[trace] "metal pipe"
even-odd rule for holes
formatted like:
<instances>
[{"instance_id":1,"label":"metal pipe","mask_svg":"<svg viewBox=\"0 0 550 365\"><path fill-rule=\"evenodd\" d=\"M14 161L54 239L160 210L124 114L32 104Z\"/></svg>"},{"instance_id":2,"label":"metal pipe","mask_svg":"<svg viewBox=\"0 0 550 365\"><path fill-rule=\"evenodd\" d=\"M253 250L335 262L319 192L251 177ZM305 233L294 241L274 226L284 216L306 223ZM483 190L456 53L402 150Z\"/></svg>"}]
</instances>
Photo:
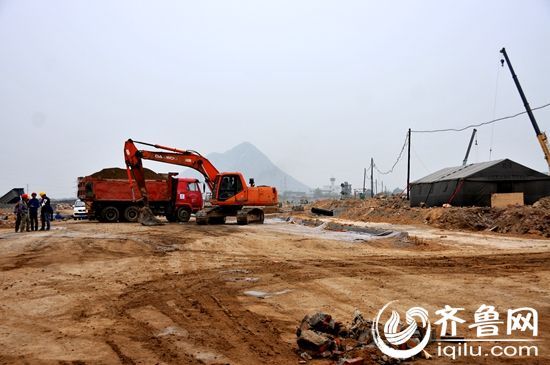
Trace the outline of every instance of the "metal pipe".
<instances>
[{"instance_id":1,"label":"metal pipe","mask_svg":"<svg viewBox=\"0 0 550 365\"><path fill-rule=\"evenodd\" d=\"M465 166L467 163L470 152L475 135L477 131L478 130L474 128L469 143L466 153L465 158L464 158L462 166Z\"/></svg>"}]
</instances>

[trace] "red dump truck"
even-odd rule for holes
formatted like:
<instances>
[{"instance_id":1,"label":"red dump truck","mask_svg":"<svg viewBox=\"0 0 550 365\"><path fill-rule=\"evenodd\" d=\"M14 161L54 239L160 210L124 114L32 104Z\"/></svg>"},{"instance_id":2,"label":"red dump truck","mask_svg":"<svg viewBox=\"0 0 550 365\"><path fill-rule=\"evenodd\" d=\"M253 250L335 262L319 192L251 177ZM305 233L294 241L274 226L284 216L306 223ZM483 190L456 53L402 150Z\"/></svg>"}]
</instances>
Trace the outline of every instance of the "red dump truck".
<instances>
[{"instance_id":1,"label":"red dump truck","mask_svg":"<svg viewBox=\"0 0 550 365\"><path fill-rule=\"evenodd\" d=\"M126 175L126 170L120 169L104 169L92 175L78 178L78 198L86 203L89 218L105 222L115 222L120 221L137 222L139 214L139 210L142 205L140 192L135 183L131 184ZM149 194L149 206L155 215L164 216L171 222L187 222L192 214L203 208L203 199L198 179L186 178L177 178L177 173L158 174L148 169L146 175L146 183Z\"/></svg>"}]
</instances>

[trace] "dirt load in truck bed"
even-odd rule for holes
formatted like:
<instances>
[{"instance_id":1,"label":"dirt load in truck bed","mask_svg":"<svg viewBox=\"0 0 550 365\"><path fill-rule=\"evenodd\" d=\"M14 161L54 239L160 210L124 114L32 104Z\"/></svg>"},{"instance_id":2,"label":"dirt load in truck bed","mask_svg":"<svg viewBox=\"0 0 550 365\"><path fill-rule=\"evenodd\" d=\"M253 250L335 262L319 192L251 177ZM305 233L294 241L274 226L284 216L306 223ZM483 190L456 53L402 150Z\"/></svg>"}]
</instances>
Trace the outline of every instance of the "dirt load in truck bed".
<instances>
[{"instance_id":1,"label":"dirt load in truck bed","mask_svg":"<svg viewBox=\"0 0 550 365\"><path fill-rule=\"evenodd\" d=\"M127 179L128 177L127 170L122 168L112 167L114 168L105 168L101 170L90 175L90 176L94 178L105 179ZM158 173L144 167L145 178L149 180L159 180L166 179L167 175Z\"/></svg>"}]
</instances>

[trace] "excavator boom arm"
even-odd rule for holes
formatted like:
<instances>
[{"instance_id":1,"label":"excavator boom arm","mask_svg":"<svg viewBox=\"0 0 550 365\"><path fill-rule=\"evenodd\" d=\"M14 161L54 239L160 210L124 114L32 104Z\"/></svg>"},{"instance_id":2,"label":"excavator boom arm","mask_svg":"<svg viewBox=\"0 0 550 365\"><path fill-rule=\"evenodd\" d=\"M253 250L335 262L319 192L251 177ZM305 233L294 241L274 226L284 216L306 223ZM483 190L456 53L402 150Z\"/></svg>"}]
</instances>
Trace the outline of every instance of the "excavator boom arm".
<instances>
[{"instance_id":1,"label":"excavator boom arm","mask_svg":"<svg viewBox=\"0 0 550 365\"><path fill-rule=\"evenodd\" d=\"M125 142L124 149L125 160L127 167L131 171L143 197L146 206L148 202L148 196L145 185L145 177L142 162L143 159L183 166L191 168L196 170L202 174L211 190L214 190L214 181L219 172L210 161L195 151L181 150L160 145L156 145L135 141L130 139ZM160 149L171 151L172 152L139 150L136 146L136 143L147 145Z\"/></svg>"}]
</instances>

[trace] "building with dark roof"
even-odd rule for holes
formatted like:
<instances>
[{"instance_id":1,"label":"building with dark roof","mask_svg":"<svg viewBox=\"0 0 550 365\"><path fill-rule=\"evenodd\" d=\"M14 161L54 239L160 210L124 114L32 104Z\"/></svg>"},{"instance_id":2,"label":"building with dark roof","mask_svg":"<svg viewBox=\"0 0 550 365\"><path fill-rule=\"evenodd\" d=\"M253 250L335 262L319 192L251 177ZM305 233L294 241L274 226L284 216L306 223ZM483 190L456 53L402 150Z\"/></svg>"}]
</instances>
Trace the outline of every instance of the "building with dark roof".
<instances>
[{"instance_id":1,"label":"building with dark roof","mask_svg":"<svg viewBox=\"0 0 550 365\"><path fill-rule=\"evenodd\" d=\"M550 176L534 170L508 159L492 161L472 164L464 166L445 168L422 178L411 183L410 190L410 206L419 206L422 202L429 206L440 206L446 203L456 206L491 206L491 195L495 193L503 193L524 192L524 204L532 204L541 198L550 195Z\"/></svg>"},{"instance_id":2,"label":"building with dark roof","mask_svg":"<svg viewBox=\"0 0 550 365\"><path fill-rule=\"evenodd\" d=\"M21 195L25 193L23 188L15 188L13 189L12 189L4 195L5 196L0 197L0 204L13 204L19 201Z\"/></svg>"}]
</instances>

